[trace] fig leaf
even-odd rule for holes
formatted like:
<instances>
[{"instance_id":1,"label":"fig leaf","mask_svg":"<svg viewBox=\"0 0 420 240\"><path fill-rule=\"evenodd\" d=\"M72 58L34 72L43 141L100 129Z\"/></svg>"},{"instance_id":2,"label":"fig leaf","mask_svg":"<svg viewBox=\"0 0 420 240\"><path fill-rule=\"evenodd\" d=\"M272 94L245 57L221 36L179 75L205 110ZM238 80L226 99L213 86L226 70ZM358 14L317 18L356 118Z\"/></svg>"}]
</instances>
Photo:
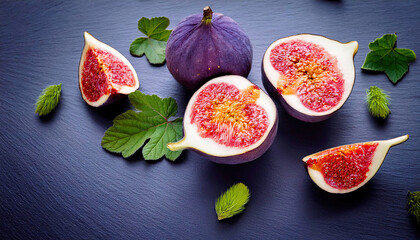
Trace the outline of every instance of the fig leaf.
<instances>
[{"instance_id":1,"label":"fig leaf","mask_svg":"<svg viewBox=\"0 0 420 240\"><path fill-rule=\"evenodd\" d=\"M167 41L172 31L173 30L166 30L170 22L168 18L164 17L156 17L150 19L143 17L138 21L138 29L148 37L139 37L131 43L130 48L130 53L135 56L141 57L145 54L148 60L151 64L163 64L165 60L165 52Z\"/></svg>"},{"instance_id":2,"label":"fig leaf","mask_svg":"<svg viewBox=\"0 0 420 240\"><path fill-rule=\"evenodd\" d=\"M361 69L367 70L385 72L391 82L395 84L408 72L409 67L409 63L416 59L416 55L413 51L409 49L395 48L397 38L397 34L386 34L379 38L373 42L369 43L369 49L371 50L367 55L364 63Z\"/></svg>"},{"instance_id":3,"label":"fig leaf","mask_svg":"<svg viewBox=\"0 0 420 240\"><path fill-rule=\"evenodd\" d=\"M155 95L147 95L137 91L129 94L129 99L132 104L138 111L130 110L117 116L113 121L113 125L106 131L101 143L102 147L110 152L121 153L125 159L133 154L144 145L142 153L145 160L158 160L164 156L168 159L172 161L179 157L182 151L171 152L166 146L170 142L178 141L183 136L182 127L182 118L177 118L171 121L170 118L176 115L178 109L175 99L171 98L160 98ZM148 139L150 140L145 144Z\"/></svg>"},{"instance_id":4,"label":"fig leaf","mask_svg":"<svg viewBox=\"0 0 420 240\"><path fill-rule=\"evenodd\" d=\"M45 88L39 97L36 103L36 107L35 114L36 112L39 116L43 116L48 114L57 107L58 104L60 100L61 92L61 87L62 83L57 85L52 85Z\"/></svg>"}]
</instances>

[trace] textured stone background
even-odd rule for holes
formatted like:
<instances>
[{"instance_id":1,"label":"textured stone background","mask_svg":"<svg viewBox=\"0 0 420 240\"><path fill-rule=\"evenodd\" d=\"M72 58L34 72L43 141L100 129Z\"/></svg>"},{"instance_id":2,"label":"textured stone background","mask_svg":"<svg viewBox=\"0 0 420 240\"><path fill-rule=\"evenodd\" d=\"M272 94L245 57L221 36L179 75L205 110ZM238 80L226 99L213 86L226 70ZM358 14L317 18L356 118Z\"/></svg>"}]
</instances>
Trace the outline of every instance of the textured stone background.
<instances>
[{"instance_id":1,"label":"textured stone background","mask_svg":"<svg viewBox=\"0 0 420 240\"><path fill-rule=\"evenodd\" d=\"M419 129L420 109L420 69L418 60L410 66L410 72L395 87L384 74L363 73L360 68L368 51L368 43L386 33L398 33L398 47L411 49L420 55L420 4L416 1L337 1L317 0L295 1L133 1L86 1L0 1L0 237L4 239L272 239L420 239L420 232L414 221L408 216L405 207L407 190L420 190L420 133ZM359 50L355 58L356 82L351 96L338 113L326 121L314 124L304 123L290 117L279 106L279 129L274 144L260 159L243 165L229 166L215 164L188 150L174 163L164 160L152 163L143 160L140 153L126 159L101 149L100 143L105 130L111 126L114 117L131 107L127 99L106 108L96 109L85 104L80 95L77 77L79 59L83 46L83 32L87 31L118 50L129 59L138 73L142 92L176 99L179 105L179 117L183 114L191 92L183 89L172 77L165 66L152 67L145 58L134 58L128 52L131 41L142 35L137 29L137 20L142 17L167 16L171 21L170 30L185 16L200 12L207 3L216 11L234 18L248 34L253 45L254 57L249 80L262 87L260 65L264 50L276 39L299 33L315 33L344 42L355 40L359 41ZM300 160L304 156L330 147L357 142L396 137L408 133L411 137L406 143L392 148L377 175L365 186L352 194L332 195L322 191L308 177ZM214 203L218 195L236 182L244 182L253 194L244 214L223 222L218 222L214 210ZM377 121L369 115L365 101L365 90L373 84L390 92L392 113L386 121ZM63 83L62 99L56 112L46 119L41 119L34 114L34 104L42 89L48 85Z\"/></svg>"}]
</instances>

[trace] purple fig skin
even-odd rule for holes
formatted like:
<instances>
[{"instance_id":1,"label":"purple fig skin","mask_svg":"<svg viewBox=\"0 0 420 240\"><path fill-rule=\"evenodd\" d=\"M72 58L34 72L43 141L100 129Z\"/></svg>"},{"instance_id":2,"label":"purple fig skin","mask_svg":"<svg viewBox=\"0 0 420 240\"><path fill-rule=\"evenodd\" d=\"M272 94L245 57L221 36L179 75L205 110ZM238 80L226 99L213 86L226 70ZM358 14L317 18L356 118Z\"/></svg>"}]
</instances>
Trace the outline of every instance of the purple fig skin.
<instances>
[{"instance_id":1,"label":"purple fig skin","mask_svg":"<svg viewBox=\"0 0 420 240\"><path fill-rule=\"evenodd\" d=\"M327 115L319 116L310 116L302 113L289 106L282 96L272 84L268 79L264 70L264 67L262 62L261 68L263 85L269 95L272 99L276 99L286 111L289 114L293 117L302 121L307 122L313 123L314 122L319 122L327 119L337 112L338 109L335 111Z\"/></svg>"},{"instance_id":2,"label":"purple fig skin","mask_svg":"<svg viewBox=\"0 0 420 240\"><path fill-rule=\"evenodd\" d=\"M191 149L193 150L201 155L205 156L208 159L216 163L223 164L233 165L240 164L252 161L258 158L264 154L269 148L272 144L277 134L278 126L278 115L276 111L276 119L274 124L272 128L264 141L261 145L254 149L248 152L243 153L239 155L232 156L226 157L218 157L211 155L209 155L205 153L195 149Z\"/></svg>"},{"instance_id":3,"label":"purple fig skin","mask_svg":"<svg viewBox=\"0 0 420 240\"><path fill-rule=\"evenodd\" d=\"M234 20L220 13L214 13L210 24L203 22L203 14L196 14L189 16L182 20L172 32L167 42L166 53L166 61L169 71L178 82L189 89L196 89L212 78L219 76L231 74L247 77L251 69L253 53L251 43L246 34Z\"/></svg>"}]
</instances>

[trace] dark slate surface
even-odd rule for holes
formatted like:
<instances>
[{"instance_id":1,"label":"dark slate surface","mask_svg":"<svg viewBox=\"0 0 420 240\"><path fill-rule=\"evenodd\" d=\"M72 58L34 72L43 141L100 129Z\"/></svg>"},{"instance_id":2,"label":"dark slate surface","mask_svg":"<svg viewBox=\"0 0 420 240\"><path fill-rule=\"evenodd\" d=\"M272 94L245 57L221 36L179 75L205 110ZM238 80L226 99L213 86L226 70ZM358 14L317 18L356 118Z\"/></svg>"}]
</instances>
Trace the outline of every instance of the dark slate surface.
<instances>
[{"instance_id":1,"label":"dark slate surface","mask_svg":"<svg viewBox=\"0 0 420 240\"><path fill-rule=\"evenodd\" d=\"M359 51L355 57L356 81L354 89L348 101L336 115L324 122L313 124L300 122L290 117L280 108L278 134L272 147L258 160L243 165L227 166L212 163L187 150L175 163L164 160L153 163L144 161L139 153L127 160L103 150L100 145L101 138L115 116L131 107L127 99L107 108L95 109L87 106L81 98L77 82L78 63L83 45L83 32L87 31L118 50L129 59L139 74L141 92L175 98L179 105L179 117L183 114L191 92L185 90L173 79L165 66L153 67L143 58L131 57L128 51L130 42L141 35L137 28L137 20L142 17L168 16L171 21L170 30L185 16L199 12L209 2L168 1L4 1L0 2L0 222L0 237L4 239L279 239L420 239L420 229L407 214L405 206L407 190L420 190L420 133L419 129L420 109L420 67L418 61L413 63L404 79L395 86L382 74L363 73L360 68L368 51L368 43L384 34L398 32L398 47L411 49L420 55L420 4L416 1L334 1L318 0L296 1L218 1L209 3L215 12L221 12L235 19L249 35L253 45L254 54L253 67L248 79L262 88L260 62L266 47L276 39L299 33L316 33L344 42L355 40L359 42ZM306 155L329 147L362 141L391 138L409 133L411 138L405 143L392 148L377 175L364 187L353 193L345 195L332 195L322 191L308 178L300 159ZM223 222L217 222L213 204L219 194L233 184L240 181L248 185L252 193L251 200L243 214ZM372 85L376 85L391 93L392 100L390 117L385 121L377 121L369 115L365 102L365 90ZM51 116L41 119L34 113L34 104L42 89L48 85L63 83L62 99L57 110Z\"/></svg>"}]
</instances>

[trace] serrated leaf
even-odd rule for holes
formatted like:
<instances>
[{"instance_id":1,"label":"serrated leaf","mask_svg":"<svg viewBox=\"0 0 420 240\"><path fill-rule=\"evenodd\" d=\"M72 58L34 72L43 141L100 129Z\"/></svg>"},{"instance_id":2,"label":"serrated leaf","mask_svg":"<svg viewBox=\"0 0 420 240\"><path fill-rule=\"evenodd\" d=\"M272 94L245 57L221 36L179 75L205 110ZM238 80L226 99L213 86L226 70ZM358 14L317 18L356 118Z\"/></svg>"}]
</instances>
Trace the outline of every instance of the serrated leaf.
<instances>
[{"instance_id":1,"label":"serrated leaf","mask_svg":"<svg viewBox=\"0 0 420 240\"><path fill-rule=\"evenodd\" d=\"M140 57L144 55L146 50L148 46L148 44L144 44L145 41L147 41L147 38L141 37L143 38L138 38L131 43L130 48L130 52L132 55Z\"/></svg>"},{"instance_id":2,"label":"serrated leaf","mask_svg":"<svg viewBox=\"0 0 420 240\"><path fill-rule=\"evenodd\" d=\"M219 220L231 217L242 212L245 208L245 204L249 202L250 194L248 187L242 183L237 183L231 187L218 198L215 205L215 209Z\"/></svg>"},{"instance_id":3,"label":"serrated leaf","mask_svg":"<svg viewBox=\"0 0 420 240\"><path fill-rule=\"evenodd\" d=\"M410 192L409 190L407 198L407 205L409 214L415 218L419 226L420 224L420 191L414 192Z\"/></svg>"},{"instance_id":4,"label":"serrated leaf","mask_svg":"<svg viewBox=\"0 0 420 240\"><path fill-rule=\"evenodd\" d=\"M182 118L178 118L171 120L169 119L177 114L177 106L176 101L172 98L166 98L162 99L155 95L148 95L144 94L139 91L135 91L129 95L130 102L139 112L130 110L117 116L113 122L113 126L108 129L103 136L101 144L103 148L111 152L121 153L125 159L133 154L144 145L142 154L145 160L157 160L164 156L168 159L173 161L180 155L182 151L172 152L165 146L170 142L179 140L182 136ZM147 139L151 139L145 144Z\"/></svg>"},{"instance_id":5,"label":"serrated leaf","mask_svg":"<svg viewBox=\"0 0 420 240\"><path fill-rule=\"evenodd\" d=\"M145 54L148 60L151 64L161 64L165 61L166 47L166 41L159 41L154 39L146 38L139 38L132 42L130 46L130 53L135 56L141 57Z\"/></svg>"},{"instance_id":6,"label":"serrated leaf","mask_svg":"<svg viewBox=\"0 0 420 240\"><path fill-rule=\"evenodd\" d=\"M386 34L379 38L369 44L369 48L371 50L367 55L364 63L361 69L367 70L385 72L389 79L395 84L407 73L409 68L409 64L416 59L416 54L412 50L408 49L395 48L397 38L397 34Z\"/></svg>"},{"instance_id":7,"label":"serrated leaf","mask_svg":"<svg viewBox=\"0 0 420 240\"><path fill-rule=\"evenodd\" d=\"M158 41L162 41L166 43L168 39L169 39L170 33L171 35L172 30L165 30L165 31L157 33L155 33L149 36L150 38ZM165 48L166 46L166 45L165 43Z\"/></svg>"},{"instance_id":8,"label":"serrated leaf","mask_svg":"<svg viewBox=\"0 0 420 240\"><path fill-rule=\"evenodd\" d=\"M147 36L151 36L151 35L165 31L168 26L169 26L170 22L168 18L164 17L157 17L149 19L145 17L142 17L138 22L138 29Z\"/></svg>"},{"instance_id":9,"label":"serrated leaf","mask_svg":"<svg viewBox=\"0 0 420 240\"><path fill-rule=\"evenodd\" d=\"M151 124L143 118L135 111L130 110L117 116L114 120L114 125L107 130L102 140L102 147L112 152L118 153L122 153L123 157L126 158L130 156L136 152L143 145L145 141L151 137L154 132L155 124Z\"/></svg>"},{"instance_id":10,"label":"serrated leaf","mask_svg":"<svg viewBox=\"0 0 420 240\"><path fill-rule=\"evenodd\" d=\"M151 137L151 139L143 148L143 155L146 160L155 160L160 158L164 156L168 159L174 161L183 151L178 151L174 152L170 151L167 147L167 143L171 142L173 138L174 139L180 139L182 136L182 120L177 118L174 122L167 124L159 126Z\"/></svg>"},{"instance_id":11,"label":"serrated leaf","mask_svg":"<svg viewBox=\"0 0 420 240\"><path fill-rule=\"evenodd\" d=\"M130 48L130 52L132 55L141 57L145 54L148 60L151 64L160 64L164 63L165 59L165 54L166 44L172 30L166 30L170 23L168 18L164 17L158 17L150 19L143 17L138 22L138 29L148 37L144 37L138 38L131 43Z\"/></svg>"},{"instance_id":12,"label":"serrated leaf","mask_svg":"<svg viewBox=\"0 0 420 240\"><path fill-rule=\"evenodd\" d=\"M183 127L182 118L178 118L174 120L170 126L171 127L173 128L173 131L170 132L176 136L171 136L171 138L177 139L181 139L183 135ZM173 151L169 150L166 146L167 151L166 149L165 157L170 160L173 161L174 161L181 155L182 151ZM171 142L173 141L169 141L167 142Z\"/></svg>"},{"instance_id":13,"label":"serrated leaf","mask_svg":"<svg viewBox=\"0 0 420 240\"><path fill-rule=\"evenodd\" d=\"M129 99L131 103L136 109L141 111L145 114L149 114L162 117L164 119L174 116L177 112L177 104L174 98L161 98L156 95L148 95L144 94L139 91L135 91L129 95Z\"/></svg>"},{"instance_id":14,"label":"serrated leaf","mask_svg":"<svg viewBox=\"0 0 420 240\"><path fill-rule=\"evenodd\" d=\"M62 83L57 85L52 85L45 88L39 97L36 103L36 107L35 114L36 112L39 116L43 116L48 114L57 107L58 104L60 100L61 92L61 87Z\"/></svg>"}]
</instances>

